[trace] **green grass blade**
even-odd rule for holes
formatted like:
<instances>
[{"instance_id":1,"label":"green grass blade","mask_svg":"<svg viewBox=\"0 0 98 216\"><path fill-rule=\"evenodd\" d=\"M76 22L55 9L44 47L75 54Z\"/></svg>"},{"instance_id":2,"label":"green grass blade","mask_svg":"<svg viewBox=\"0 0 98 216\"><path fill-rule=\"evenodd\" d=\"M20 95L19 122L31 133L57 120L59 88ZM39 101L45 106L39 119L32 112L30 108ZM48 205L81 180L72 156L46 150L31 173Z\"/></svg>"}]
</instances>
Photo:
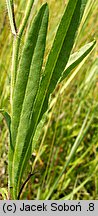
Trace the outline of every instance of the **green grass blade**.
<instances>
[{"instance_id":1,"label":"green grass blade","mask_svg":"<svg viewBox=\"0 0 98 216\"><path fill-rule=\"evenodd\" d=\"M11 121L11 117L10 116L5 110L1 109L0 108L0 112L4 118L6 122L9 132L10 136L11 134L11 129L10 131Z\"/></svg>"},{"instance_id":2,"label":"green grass blade","mask_svg":"<svg viewBox=\"0 0 98 216\"><path fill-rule=\"evenodd\" d=\"M3 200L7 200L8 198L8 193L6 189L4 188L0 188L0 193L2 196Z\"/></svg>"},{"instance_id":3,"label":"green grass blade","mask_svg":"<svg viewBox=\"0 0 98 216\"><path fill-rule=\"evenodd\" d=\"M53 186L46 197L45 198L46 200L50 198L54 190L57 186L59 182L60 179L68 166L72 159L79 145L85 136L93 120L94 116L92 113L92 115L88 123L87 123L90 112L90 109L86 116L82 125L79 133L71 150L67 160L61 172L56 180L53 185Z\"/></svg>"},{"instance_id":4,"label":"green grass blade","mask_svg":"<svg viewBox=\"0 0 98 216\"><path fill-rule=\"evenodd\" d=\"M42 68L43 60L45 48L47 31L49 13L47 4L45 4L41 9L40 11L41 15L41 20L39 16L39 18L40 28L37 36L35 31L35 37L37 37L36 43L36 44L32 58L32 63L31 61L29 76L25 78L26 84L26 86L24 86L20 87L20 88L24 88L25 87L24 92L24 99L22 96L23 103L21 109L19 110L19 114L21 110L21 114L19 120L19 125L17 129L17 133L15 149L13 161L13 174L14 194L14 198L16 198L18 196L21 179L22 178L18 178L22 175L23 170L20 171L21 164L25 155L26 150L28 145L28 142L26 146L25 143L25 138L28 133L28 129L30 124L30 120L32 109L37 92L38 91L41 74L40 75ZM21 78L18 72L16 83L16 87L17 89L18 80L20 84ZM19 85L17 91L15 95L16 96L15 101L18 95L20 97L19 87ZM25 61L28 61L28 57L27 55ZM34 28L39 27L34 24L35 25ZM19 76L19 81L18 79ZM31 156L31 151L30 154ZM22 134L21 132L22 130Z\"/></svg>"},{"instance_id":5,"label":"green grass blade","mask_svg":"<svg viewBox=\"0 0 98 216\"><path fill-rule=\"evenodd\" d=\"M79 193L79 189L80 191L82 187L83 189L83 187L87 182L91 181L91 179L93 176L98 170L98 161L96 165L94 165L94 166L91 173L90 173L89 177L84 180L81 184L74 189L73 190L71 193L63 197L61 200L70 200L72 196L76 194L78 191Z\"/></svg>"},{"instance_id":6,"label":"green grass blade","mask_svg":"<svg viewBox=\"0 0 98 216\"><path fill-rule=\"evenodd\" d=\"M10 142L8 156L9 161L8 159L9 162L8 163L9 177L10 179L10 174L12 170L12 160L9 158L12 158L13 152L12 142L11 137L11 118L9 114L5 111L4 110L0 110L0 112L3 116L6 122L9 132L9 138ZM10 181L8 184L10 188Z\"/></svg>"},{"instance_id":7,"label":"green grass blade","mask_svg":"<svg viewBox=\"0 0 98 216\"><path fill-rule=\"evenodd\" d=\"M91 180L92 176L93 175L90 176L83 181L79 186L74 189L73 190L70 194L62 198L61 200L71 200L72 195L73 196L78 192L80 191L78 190L82 190L80 189L84 187L83 186L89 182Z\"/></svg>"},{"instance_id":8,"label":"green grass blade","mask_svg":"<svg viewBox=\"0 0 98 216\"><path fill-rule=\"evenodd\" d=\"M31 10L34 2L34 0L29 0L27 5L24 17L20 26L18 36L21 37L25 28L27 22L30 15Z\"/></svg>"},{"instance_id":9,"label":"green grass blade","mask_svg":"<svg viewBox=\"0 0 98 216\"><path fill-rule=\"evenodd\" d=\"M90 53L94 46L96 42L94 41L91 42L85 45L80 49L79 50L78 52L73 53L70 57L67 65L65 69L59 82L63 81L74 68L75 70L76 65L77 67L79 63L81 63L84 58Z\"/></svg>"},{"instance_id":10,"label":"green grass blade","mask_svg":"<svg viewBox=\"0 0 98 216\"><path fill-rule=\"evenodd\" d=\"M14 12L13 0L6 0L7 7L9 19L10 21L11 30L13 35L16 35L17 33L16 25L15 21Z\"/></svg>"}]
</instances>

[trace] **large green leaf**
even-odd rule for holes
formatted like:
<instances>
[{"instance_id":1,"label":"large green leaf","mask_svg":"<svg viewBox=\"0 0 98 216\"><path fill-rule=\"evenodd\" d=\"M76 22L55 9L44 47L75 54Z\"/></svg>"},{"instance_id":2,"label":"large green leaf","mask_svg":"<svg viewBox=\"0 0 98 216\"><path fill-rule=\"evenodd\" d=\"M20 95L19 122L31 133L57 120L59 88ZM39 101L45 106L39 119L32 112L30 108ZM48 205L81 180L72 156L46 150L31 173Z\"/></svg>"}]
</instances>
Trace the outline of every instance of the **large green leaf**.
<instances>
[{"instance_id":1,"label":"large green leaf","mask_svg":"<svg viewBox=\"0 0 98 216\"><path fill-rule=\"evenodd\" d=\"M83 0L79 0L75 1L70 0L68 5L65 11L59 26L57 32L54 42L47 61L43 78L42 77L41 83L36 99L33 109L32 118L30 127L29 131L29 135L27 135L26 140L25 142L29 142L30 137L32 133L32 138L35 132L36 128L36 127L43 115L47 108L48 104L48 100L50 95L53 91L58 81L62 75L62 72L66 66L72 49L74 42L77 30L81 20L85 7L87 1Z\"/></svg>"},{"instance_id":2,"label":"large green leaf","mask_svg":"<svg viewBox=\"0 0 98 216\"><path fill-rule=\"evenodd\" d=\"M40 32L41 24L43 19L43 15L47 4L43 5L38 14L37 14L33 23L30 30L26 41L24 47L20 61L19 70L18 68L16 83L14 91L13 99L12 120L11 133L12 131L12 140L13 146L15 145L17 132L20 119L21 112L24 98L25 96L26 88L30 71L31 65L31 61L33 66L32 57L34 54L36 47L37 42L39 33ZM41 59L37 58L39 59L38 61ZM44 44L43 47L45 46ZM35 58L34 56L33 59ZM38 81L39 83L39 80Z\"/></svg>"},{"instance_id":3,"label":"large green leaf","mask_svg":"<svg viewBox=\"0 0 98 216\"><path fill-rule=\"evenodd\" d=\"M40 78L41 74L40 73L42 69L43 60L45 48L46 39L48 22L49 11L48 10L47 4L44 4L41 8L38 14L35 19L34 23L31 27L24 49L20 64L20 67L17 76L14 93L13 106L12 128L12 137L14 148L15 146L14 152L12 170L12 176L14 188L14 197L15 199L18 195L19 191L19 186L17 191L17 185L20 186L20 182L22 180L18 178L20 171L21 164L25 154L25 152L28 146L28 142L26 146L24 140L25 134L29 133L28 132L28 129L30 124L30 120L32 109L34 102L39 86Z\"/></svg>"},{"instance_id":4,"label":"large green leaf","mask_svg":"<svg viewBox=\"0 0 98 216\"><path fill-rule=\"evenodd\" d=\"M51 93L52 93L62 74L62 72L66 66L72 49L74 42L77 30L81 20L83 14L85 3L88 1L82 0L78 0L74 1L70 0L68 5L63 16L60 24L54 41L53 46L50 52L46 66L44 74L36 100L34 107L34 111L32 117L32 121L34 126L36 127L36 126L40 120L43 114L46 110L48 105L48 100Z\"/></svg>"},{"instance_id":5,"label":"large green leaf","mask_svg":"<svg viewBox=\"0 0 98 216\"><path fill-rule=\"evenodd\" d=\"M13 154L13 150L16 142L16 138L19 124L20 118L23 102L25 95L26 88L30 71L31 64L32 60L32 57L34 53L37 42L38 37L42 21L43 17L43 15L46 5L44 5L36 16L33 23L32 24L26 40L24 46L21 56L21 57L18 70L17 73L17 77L15 86L14 91L13 99L12 116L11 130L12 144L12 148L9 149L9 165L10 185L12 188L12 168ZM26 109L27 111L27 106Z\"/></svg>"},{"instance_id":6,"label":"large green leaf","mask_svg":"<svg viewBox=\"0 0 98 216\"><path fill-rule=\"evenodd\" d=\"M49 96L53 91L57 83L60 78L65 67L68 61L74 42L77 30L82 17L87 0L69 0L68 6L67 7L62 18L59 26L57 32L54 42L47 61L45 69L43 78L42 78L40 86L34 104L32 108L32 114L30 119L30 123L28 131L24 134L24 138L21 132L21 134L20 138L23 137L22 142L21 144L19 139L17 139L17 147L15 151L14 165L13 167L14 173L13 178L15 190L14 188L15 195L14 198L16 198L18 194L20 183L20 181L22 177L23 171L30 156L30 151L33 137L37 126L44 113L47 109ZM21 145L24 146L23 151L21 151ZM21 161L20 159L21 156Z\"/></svg>"}]
</instances>

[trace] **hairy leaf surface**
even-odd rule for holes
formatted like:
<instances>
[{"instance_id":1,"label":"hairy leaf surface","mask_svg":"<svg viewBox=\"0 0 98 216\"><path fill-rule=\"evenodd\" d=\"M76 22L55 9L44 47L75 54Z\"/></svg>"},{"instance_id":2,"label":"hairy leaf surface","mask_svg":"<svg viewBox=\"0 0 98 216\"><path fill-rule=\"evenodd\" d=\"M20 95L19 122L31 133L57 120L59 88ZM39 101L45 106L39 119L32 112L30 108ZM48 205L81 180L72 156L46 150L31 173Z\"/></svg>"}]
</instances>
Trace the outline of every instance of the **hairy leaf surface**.
<instances>
[{"instance_id":1,"label":"hairy leaf surface","mask_svg":"<svg viewBox=\"0 0 98 216\"><path fill-rule=\"evenodd\" d=\"M48 58L45 69L43 78L42 78L40 86L33 106L32 109L31 119L29 127L27 134L25 132L24 139L24 149L22 153L23 153L21 159L21 164L17 167L15 160L14 163L14 168L15 176L14 174L15 187L15 197L17 194L16 190L17 191L19 191L19 187L21 178L27 162L30 157L30 151L33 137L37 126L40 120L47 109L49 96L53 91L64 70L68 61L74 42L77 30L83 14L86 2L88 2L85 0L70 0L62 18L59 26L57 32L53 45ZM19 150L20 152L21 150L19 146L17 149L17 155ZM17 158L19 160L20 160L18 156ZM18 147L18 143L17 141L17 145Z\"/></svg>"},{"instance_id":2,"label":"hairy leaf surface","mask_svg":"<svg viewBox=\"0 0 98 216\"><path fill-rule=\"evenodd\" d=\"M84 58L90 53L94 46L96 42L94 41L91 42L85 45L81 48L80 48L78 52L73 53L70 57L65 69L64 72L63 72L59 82L63 81L73 69L75 69L76 66L80 63L81 63Z\"/></svg>"},{"instance_id":3,"label":"hairy leaf surface","mask_svg":"<svg viewBox=\"0 0 98 216\"><path fill-rule=\"evenodd\" d=\"M12 131L14 134L13 139L15 139L14 144L15 148L14 152L13 163L12 170L13 168L12 176L14 188L14 197L15 199L18 195L19 191L20 190L16 191L17 184L20 185L21 178L20 180L18 177L20 172L20 168L26 151L28 146L27 142L25 146L24 138L28 133L28 129L30 124L32 108L34 103L35 99L39 86L40 78L41 74L40 73L42 69L43 60L45 48L46 39L48 22L48 17L49 13L48 8L46 3L45 5L43 5L38 14L32 26L28 36L27 39L23 54L20 65L20 69L22 69L18 71L16 82L14 100L14 115L12 123L13 130ZM15 111L17 108L18 113L15 116ZM15 126L15 120L17 124L17 129ZM18 107L15 107L15 103L17 106L17 101L18 103ZM17 119L16 121L16 117L17 115ZM15 134L14 132L15 129ZM31 156L31 151L30 154Z\"/></svg>"},{"instance_id":4,"label":"hairy leaf surface","mask_svg":"<svg viewBox=\"0 0 98 216\"><path fill-rule=\"evenodd\" d=\"M16 82L14 92L13 99L13 103L12 124L11 128L12 136L12 140L13 146L15 145L17 132L19 124L22 107L24 98L25 97L26 89L27 84L30 71L31 63L33 64L32 60L35 49L37 42L39 33L41 26L41 24L43 19L43 15L46 7L46 3L45 5L43 5L39 12L36 16L34 21L31 27L26 41L25 42L25 43L20 61L19 69L18 69Z\"/></svg>"},{"instance_id":5,"label":"hairy leaf surface","mask_svg":"<svg viewBox=\"0 0 98 216\"><path fill-rule=\"evenodd\" d=\"M55 38L54 43L49 55L45 70L44 76L41 82L40 88L38 93L36 101L34 107L34 113L32 116L32 121L34 124L35 125L39 122L44 112L46 111L48 104L49 95L52 93L62 74L62 72L67 64L71 51L73 47L74 42L77 30L83 14L85 4L83 4L87 1L79 0L75 1L70 0L66 10L63 16L59 27Z\"/></svg>"}]
</instances>

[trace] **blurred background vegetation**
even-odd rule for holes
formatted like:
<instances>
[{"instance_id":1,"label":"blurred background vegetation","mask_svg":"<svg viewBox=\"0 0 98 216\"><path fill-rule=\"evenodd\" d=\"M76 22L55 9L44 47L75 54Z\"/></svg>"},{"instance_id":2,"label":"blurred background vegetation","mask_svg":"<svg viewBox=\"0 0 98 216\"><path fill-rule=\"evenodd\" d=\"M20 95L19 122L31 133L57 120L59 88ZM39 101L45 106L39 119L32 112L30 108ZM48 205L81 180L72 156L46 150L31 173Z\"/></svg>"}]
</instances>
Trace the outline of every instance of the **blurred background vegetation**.
<instances>
[{"instance_id":1,"label":"blurred background vegetation","mask_svg":"<svg viewBox=\"0 0 98 216\"><path fill-rule=\"evenodd\" d=\"M27 177L32 167L32 171L38 171L30 180L24 192L22 199L45 199L48 195L50 190L53 185L55 180L60 174L68 158L68 156L77 139L79 138L77 150L71 162L63 174L55 190L51 195L50 199L76 199L80 200L89 199L89 200L98 199L98 41L96 46L88 57L71 73L69 77L60 84L57 87L51 98L50 110L46 118L43 128L39 134L39 140L33 140L36 142L36 146L32 153L32 157L25 173L24 181ZM12 45L13 37L10 31L10 28L5 1L1 0L0 3L0 109L4 109L10 113L10 79L11 81L10 73L11 67ZM98 40L98 0L88 0L88 4L82 21L73 51L77 51L81 46L95 39ZM47 0L50 10L50 16L45 57L45 61L46 61L56 30L64 9L68 1L66 0ZM0 114L0 188L7 188L8 174L7 170L8 164L8 132L4 120ZM15 0L15 14L17 26L18 27L24 14L27 0ZM28 27L40 5L47 1L44 0L36 0L29 20ZM87 116L87 123L84 129L83 127L83 122ZM24 36L21 45L23 47L24 40ZM20 56L21 54L21 48L20 50Z\"/></svg>"}]
</instances>

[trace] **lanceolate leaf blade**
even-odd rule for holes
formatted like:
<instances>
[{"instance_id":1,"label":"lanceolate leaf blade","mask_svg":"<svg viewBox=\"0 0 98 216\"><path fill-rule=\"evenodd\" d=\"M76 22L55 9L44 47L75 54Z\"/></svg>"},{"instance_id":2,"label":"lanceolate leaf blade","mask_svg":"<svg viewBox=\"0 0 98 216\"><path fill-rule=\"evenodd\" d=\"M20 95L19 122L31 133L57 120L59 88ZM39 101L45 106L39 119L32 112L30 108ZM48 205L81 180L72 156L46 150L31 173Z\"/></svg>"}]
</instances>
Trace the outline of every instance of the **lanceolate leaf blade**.
<instances>
[{"instance_id":1,"label":"lanceolate leaf blade","mask_svg":"<svg viewBox=\"0 0 98 216\"><path fill-rule=\"evenodd\" d=\"M12 188L12 169L13 153L16 141L17 131L18 133L18 128L20 120L21 112L24 99L25 95L26 88L28 80L30 70L32 59L36 45L39 33L41 24L43 17L43 15L46 5L43 5L40 10L38 14L36 16L33 23L32 22L31 27L24 45L21 57L19 64L19 68L18 68L16 81L14 90L13 99L12 115L11 128L12 147L12 148L9 149L9 167L11 167L9 172L10 174L10 185Z\"/></svg>"},{"instance_id":2,"label":"lanceolate leaf blade","mask_svg":"<svg viewBox=\"0 0 98 216\"><path fill-rule=\"evenodd\" d=\"M90 53L94 46L96 42L94 41L93 41L89 43L80 48L78 52L73 53L70 57L65 69L64 72L63 72L59 82L63 81L74 68L80 63L81 63L84 58Z\"/></svg>"},{"instance_id":3,"label":"lanceolate leaf blade","mask_svg":"<svg viewBox=\"0 0 98 216\"><path fill-rule=\"evenodd\" d=\"M28 144L27 142L25 146L25 138L28 133L28 127L29 129L31 115L32 109L37 92L38 91L41 74L40 75L42 68L43 60L45 48L46 39L48 22L48 17L49 13L47 4L45 4L41 9L42 16L42 20L41 20L39 32L37 36L35 31L35 35L37 38L36 44L32 58L31 67L30 65L30 70L27 82L24 98L22 106L20 118L17 132L15 148L13 160L13 170L12 174L14 189L14 197L15 199L18 195L20 186L21 179L19 178L18 177L20 173L20 168L28 146ZM31 152L30 151L29 155L31 156ZM26 162L25 167L27 163L28 162Z\"/></svg>"},{"instance_id":4,"label":"lanceolate leaf blade","mask_svg":"<svg viewBox=\"0 0 98 216\"><path fill-rule=\"evenodd\" d=\"M13 98L12 121L11 131L12 133L12 140L13 146L15 146L16 138L19 124L20 118L23 102L25 95L26 88L28 80L30 69L32 60L32 56L33 56L37 41L40 29L41 24L43 17L43 15L46 5L47 4L43 5L39 12L36 16L30 30L26 41L24 46L22 55L20 61L19 68L17 73L17 77L15 86Z\"/></svg>"},{"instance_id":5,"label":"lanceolate leaf blade","mask_svg":"<svg viewBox=\"0 0 98 216\"><path fill-rule=\"evenodd\" d=\"M70 0L67 8L64 14L57 32L56 38L54 42L53 47L51 51L46 65L44 77L43 78L40 87L36 100L34 108L34 113L32 116L32 122L36 125L34 122L39 122L43 114L46 110L47 109L49 96L53 91L67 63L73 46L77 30L81 20L83 14L84 4L85 1L81 0L74 1ZM62 34L59 33L62 32L62 25L64 29L67 29L67 32L65 34L63 40L62 38L63 37ZM63 22L69 18L69 16L71 16L70 24L69 25L69 21L68 19L68 23L64 26ZM59 36L61 43L58 44L57 44L56 40L58 39ZM72 16L70 15L70 11L72 11ZM55 56L55 61L53 58L54 54ZM55 54L57 51L57 55ZM52 67L51 69L51 65L53 65ZM67 19L63 19L66 18L67 16ZM62 45L61 47L61 44L62 42ZM62 39L63 41L63 44L62 41Z\"/></svg>"},{"instance_id":6,"label":"lanceolate leaf blade","mask_svg":"<svg viewBox=\"0 0 98 216\"><path fill-rule=\"evenodd\" d=\"M21 179L22 177L22 173L26 163L29 157L29 153L31 148L32 140L33 137L37 126L39 122L47 108L48 104L48 100L50 95L54 89L67 63L73 46L76 33L80 22L84 11L85 5L87 1L81 0L70 0L66 9L63 16L56 35L54 42L47 61L43 78L42 78L41 82L35 102L33 107L32 110L31 120L28 132L25 138L25 142L24 146L28 144L28 146L21 164L20 170L18 178Z\"/></svg>"}]
</instances>

